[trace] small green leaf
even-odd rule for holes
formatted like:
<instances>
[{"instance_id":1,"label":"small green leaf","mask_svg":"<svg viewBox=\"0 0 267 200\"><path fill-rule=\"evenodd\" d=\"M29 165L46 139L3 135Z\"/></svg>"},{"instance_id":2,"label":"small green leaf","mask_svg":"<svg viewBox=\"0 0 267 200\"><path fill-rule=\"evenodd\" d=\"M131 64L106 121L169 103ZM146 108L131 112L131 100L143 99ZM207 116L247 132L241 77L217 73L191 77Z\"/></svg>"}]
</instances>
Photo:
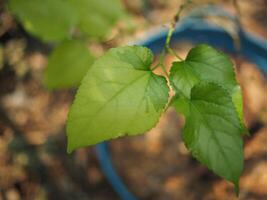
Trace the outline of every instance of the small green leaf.
<instances>
[{"instance_id":1,"label":"small green leaf","mask_svg":"<svg viewBox=\"0 0 267 200\"><path fill-rule=\"evenodd\" d=\"M8 5L12 13L18 17L22 22L26 30L39 37L45 41L58 41L69 37L70 33L70 29L74 26L77 20L77 15L73 11L70 5L64 0L9 0Z\"/></svg>"},{"instance_id":2,"label":"small green leaf","mask_svg":"<svg viewBox=\"0 0 267 200\"><path fill-rule=\"evenodd\" d=\"M235 74L232 62L231 61L226 55L207 45L199 45L194 48L191 49L187 56L185 61L188 67L197 74L200 80L212 81L224 86L225 87L230 91L234 90L233 89L237 84L235 77Z\"/></svg>"},{"instance_id":3,"label":"small green leaf","mask_svg":"<svg viewBox=\"0 0 267 200\"><path fill-rule=\"evenodd\" d=\"M157 122L168 101L168 93L169 89L165 78L161 76L156 75L149 69L153 59L151 51L144 47L132 46L134 47L122 47L111 49L103 56L97 60L88 72L81 85L77 93L74 103L71 107L68 119L67 127L68 143L68 153L77 148L95 144L103 141L125 135L134 135L142 133L152 128Z\"/></svg>"},{"instance_id":4,"label":"small green leaf","mask_svg":"<svg viewBox=\"0 0 267 200\"><path fill-rule=\"evenodd\" d=\"M89 68L92 64L94 60L90 53L88 49L85 45L78 41L64 41L54 49L48 60L48 65L45 71L44 83L48 88L53 89L64 88L77 87L80 83L82 79L86 74Z\"/></svg>"},{"instance_id":5,"label":"small green leaf","mask_svg":"<svg viewBox=\"0 0 267 200\"><path fill-rule=\"evenodd\" d=\"M214 83L202 83L194 86L191 92L191 98L188 102L189 106L189 114L186 118L186 123L183 132L183 138L187 147L192 153L195 158L205 165L215 173L224 178L234 183L237 191L238 189L238 182L243 169L243 142L240 134L242 130L240 126L239 120L230 96L226 90Z\"/></svg>"},{"instance_id":6,"label":"small green leaf","mask_svg":"<svg viewBox=\"0 0 267 200\"><path fill-rule=\"evenodd\" d=\"M171 69L170 80L172 85L178 92L182 92L186 96L190 95L190 91L193 86L200 80L210 81L215 82L225 87L232 93L233 88L237 85L234 72L233 65L231 61L227 56L213 48L207 45L198 45L190 50L185 60L178 62L174 62Z\"/></svg>"},{"instance_id":7,"label":"small green leaf","mask_svg":"<svg viewBox=\"0 0 267 200\"><path fill-rule=\"evenodd\" d=\"M79 16L79 26L82 32L91 37L100 38L100 39L106 36L112 27L117 21L124 14L122 5L121 0L69 0L75 11Z\"/></svg>"},{"instance_id":8,"label":"small green leaf","mask_svg":"<svg viewBox=\"0 0 267 200\"><path fill-rule=\"evenodd\" d=\"M170 73L170 79L171 85L172 85L179 95L189 98L190 97L191 89L199 80L199 78L197 74L191 69L186 61L183 61L179 62L174 62L172 65Z\"/></svg>"},{"instance_id":9,"label":"small green leaf","mask_svg":"<svg viewBox=\"0 0 267 200\"><path fill-rule=\"evenodd\" d=\"M198 45L190 50L185 60L183 61L173 63L170 73L170 82L175 91L178 96L183 96L189 98L192 87L196 84L201 81L208 81L217 83L225 87L232 96L232 100L235 106L240 118L240 122L243 126L245 131L245 128L243 114L243 107L242 94L239 86L235 78L235 74L232 62L227 56L213 48L207 45Z\"/></svg>"}]
</instances>

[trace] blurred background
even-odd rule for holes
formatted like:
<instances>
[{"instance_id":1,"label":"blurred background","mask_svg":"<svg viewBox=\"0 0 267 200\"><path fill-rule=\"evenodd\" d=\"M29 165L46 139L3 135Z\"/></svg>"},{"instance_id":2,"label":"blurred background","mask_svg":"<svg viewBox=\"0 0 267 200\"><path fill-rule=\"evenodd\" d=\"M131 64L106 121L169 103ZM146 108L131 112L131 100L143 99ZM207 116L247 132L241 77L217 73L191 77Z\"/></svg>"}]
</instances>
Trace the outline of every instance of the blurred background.
<instances>
[{"instance_id":1,"label":"blurred background","mask_svg":"<svg viewBox=\"0 0 267 200\"><path fill-rule=\"evenodd\" d=\"M114 200L119 198L110 185L101 170L93 147L80 149L69 155L66 151L66 143L65 126L68 110L72 102L76 90L74 85L64 85L44 80L45 71L49 61L48 57L61 42L55 36L46 37L52 29L46 28L40 32L33 29L22 12L17 8L10 6L15 2L22 2L27 0L14 0L10 1L0 0L0 200L32 200L59 199L70 200L77 199ZM139 199L174 200L179 199L196 200L200 199L215 200L236 199L232 185L213 174L206 168L193 159L184 146L181 139L181 129L184 123L182 116L177 115L174 110L170 109L162 116L158 125L147 134L135 137L127 137L113 140L110 145L113 160L118 172L129 188ZM236 64L236 72L244 94L244 107L246 123L251 133L250 137L245 137L245 169L240 181L240 199L249 200L267 200L267 85L265 75L245 58L231 57ZM107 49L147 37L154 30L167 24L171 21L183 1L177 0L122 0L123 17L118 17L108 25L103 33L91 31L98 28L81 26L79 30L71 30L73 40L77 38L88 48L93 59L103 54ZM205 1L199 0L194 2L182 13L183 18L195 7L210 4L215 4L235 15L239 15L244 30L257 35L267 40L267 0L238 0L238 11L231 0ZM192 44L184 43L174 47L180 55L185 57ZM231 22L212 19L226 29L231 31ZM165 61L168 66L175 59L171 56L167 56ZM50 9L42 15L49 13L55 14ZM35 23L45 23L45 21ZM58 77L60 83L60 73Z\"/></svg>"}]
</instances>

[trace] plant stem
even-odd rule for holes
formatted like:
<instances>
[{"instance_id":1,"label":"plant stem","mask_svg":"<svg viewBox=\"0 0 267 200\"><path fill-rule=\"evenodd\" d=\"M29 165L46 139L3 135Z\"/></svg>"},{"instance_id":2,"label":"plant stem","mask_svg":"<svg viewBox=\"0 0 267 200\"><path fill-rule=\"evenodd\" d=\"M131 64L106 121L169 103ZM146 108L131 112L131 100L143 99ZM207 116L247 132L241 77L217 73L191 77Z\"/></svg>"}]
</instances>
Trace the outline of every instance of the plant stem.
<instances>
[{"instance_id":1,"label":"plant stem","mask_svg":"<svg viewBox=\"0 0 267 200\"><path fill-rule=\"evenodd\" d=\"M163 50L162 51L160 56L160 60L158 64L154 67L151 69L153 70L159 67L160 66L167 77L168 77L168 73L164 64L164 59L167 53L169 53L173 55L181 61L183 60L170 46L171 39L176 27L176 25L179 21L180 20L180 16L185 7L189 4L192 3L192 0L186 0L184 4L181 5L178 11L174 17L173 20L170 25L164 46Z\"/></svg>"},{"instance_id":2,"label":"plant stem","mask_svg":"<svg viewBox=\"0 0 267 200\"><path fill-rule=\"evenodd\" d=\"M168 52L173 55L181 61L183 61L183 60L172 48L168 48Z\"/></svg>"},{"instance_id":3,"label":"plant stem","mask_svg":"<svg viewBox=\"0 0 267 200\"><path fill-rule=\"evenodd\" d=\"M160 67L161 67L165 75L168 77L168 73L166 69L166 67L164 63L164 59L166 54L166 52L165 48L164 48L160 56L160 60L159 64L160 62Z\"/></svg>"}]
</instances>

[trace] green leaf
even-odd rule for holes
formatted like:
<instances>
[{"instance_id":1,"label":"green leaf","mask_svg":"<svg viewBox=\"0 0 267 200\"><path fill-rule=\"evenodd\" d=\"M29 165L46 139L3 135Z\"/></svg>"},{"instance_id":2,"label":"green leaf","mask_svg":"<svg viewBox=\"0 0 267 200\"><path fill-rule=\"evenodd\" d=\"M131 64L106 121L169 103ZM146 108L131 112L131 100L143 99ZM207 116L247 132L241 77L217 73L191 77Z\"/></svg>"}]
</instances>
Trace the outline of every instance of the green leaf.
<instances>
[{"instance_id":1,"label":"green leaf","mask_svg":"<svg viewBox=\"0 0 267 200\"><path fill-rule=\"evenodd\" d=\"M110 50L103 56L97 60L88 72L81 85L76 95L75 101L71 107L68 119L67 127L68 145L68 153L77 148L95 144L103 141L125 135L134 135L142 133L154 127L158 120L168 101L168 93L169 89L165 78L161 76L156 75L150 70L150 66L153 60L153 56L150 50L144 47L134 46L130 47L124 47L114 48Z\"/></svg>"},{"instance_id":2,"label":"green leaf","mask_svg":"<svg viewBox=\"0 0 267 200\"><path fill-rule=\"evenodd\" d=\"M243 169L243 142L240 134L242 130L240 126L239 120L230 96L226 90L214 83L201 83L193 86L191 93L191 98L188 102L189 106L189 114L186 118L186 123L183 132L183 138L187 147L192 153L195 158L205 165L215 173L224 178L234 183L237 191L238 191L238 182Z\"/></svg>"},{"instance_id":3,"label":"green leaf","mask_svg":"<svg viewBox=\"0 0 267 200\"><path fill-rule=\"evenodd\" d=\"M191 89L197 82L198 84L199 79L198 75L192 70L186 61L182 61L180 62L174 62L172 65L170 75L170 80L171 84L177 92L180 95L188 98L190 97Z\"/></svg>"},{"instance_id":4,"label":"green leaf","mask_svg":"<svg viewBox=\"0 0 267 200\"><path fill-rule=\"evenodd\" d=\"M12 13L18 17L22 22L26 30L39 37L45 41L58 41L69 37L70 33L70 29L74 26L77 20L77 16L73 11L71 6L64 0L9 0L8 5Z\"/></svg>"},{"instance_id":5,"label":"green leaf","mask_svg":"<svg viewBox=\"0 0 267 200\"><path fill-rule=\"evenodd\" d=\"M64 88L77 87L80 83L82 79L86 74L89 68L92 64L94 60L93 56L90 53L88 49L85 45L78 41L64 41L54 49L52 53L49 58L47 67L45 71L44 83L48 88L53 89Z\"/></svg>"},{"instance_id":6,"label":"green leaf","mask_svg":"<svg viewBox=\"0 0 267 200\"><path fill-rule=\"evenodd\" d=\"M175 108L176 112L179 113L183 114L185 117L189 115L190 114L189 109L188 99L177 95L175 95L172 99L170 105Z\"/></svg>"},{"instance_id":7,"label":"green leaf","mask_svg":"<svg viewBox=\"0 0 267 200\"><path fill-rule=\"evenodd\" d=\"M170 74L170 82L175 91L176 91L177 95L182 96L189 98L192 87L200 81L208 81L217 83L225 87L232 96L232 101L233 101L240 118L240 122L245 127L243 120L243 107L242 94L239 86L235 78L235 74L232 62L226 55L207 45L199 45L191 49L184 61L176 62L173 63Z\"/></svg>"},{"instance_id":8,"label":"green leaf","mask_svg":"<svg viewBox=\"0 0 267 200\"><path fill-rule=\"evenodd\" d=\"M201 81L202 80L212 81L224 86L225 87L230 91L234 90L233 89L237 84L235 77L235 74L232 62L231 61L226 55L207 45L199 45L194 48L191 49L187 56L185 61L188 67L197 74L197 75Z\"/></svg>"},{"instance_id":9,"label":"green leaf","mask_svg":"<svg viewBox=\"0 0 267 200\"><path fill-rule=\"evenodd\" d=\"M112 27L117 21L117 20L123 16L124 12L121 1L119 0L69 0L75 11L79 16L79 26L82 32L91 37L99 38L101 39L106 36Z\"/></svg>"},{"instance_id":10,"label":"green leaf","mask_svg":"<svg viewBox=\"0 0 267 200\"><path fill-rule=\"evenodd\" d=\"M181 92L188 97L190 93L191 88L200 80L210 81L215 82L225 87L231 92L237 84L234 71L232 62L226 55L207 45L198 45L190 50L185 60L178 62L174 62L171 69L170 78L171 83L174 88Z\"/></svg>"}]
</instances>

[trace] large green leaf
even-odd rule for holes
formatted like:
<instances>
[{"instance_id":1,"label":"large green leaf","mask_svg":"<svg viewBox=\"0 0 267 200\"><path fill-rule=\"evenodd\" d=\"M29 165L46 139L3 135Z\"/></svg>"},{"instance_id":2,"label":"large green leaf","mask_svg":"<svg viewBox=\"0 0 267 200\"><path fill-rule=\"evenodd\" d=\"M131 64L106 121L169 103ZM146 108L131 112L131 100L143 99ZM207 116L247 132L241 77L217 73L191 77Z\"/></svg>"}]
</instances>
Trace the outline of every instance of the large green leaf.
<instances>
[{"instance_id":1,"label":"large green leaf","mask_svg":"<svg viewBox=\"0 0 267 200\"><path fill-rule=\"evenodd\" d=\"M190 101L188 99L188 104L189 114L186 118L186 123L183 132L183 138L187 147L192 153L195 158L205 165L215 173L234 183L238 192L238 182L243 169L243 144L241 136L241 126L231 98L228 92L217 84L211 83L201 83L196 85L192 88Z\"/></svg>"},{"instance_id":2,"label":"large green leaf","mask_svg":"<svg viewBox=\"0 0 267 200\"><path fill-rule=\"evenodd\" d=\"M208 81L215 82L221 85L226 88L232 97L232 101L234 102L235 108L239 115L241 123L243 124L243 107L242 94L239 86L235 78L235 74L232 62L226 55L207 45L199 45L191 49L184 61L176 62L173 63L170 74L170 81L172 86L176 92L177 96L183 96L188 98L190 95L191 88L200 81Z\"/></svg>"},{"instance_id":3,"label":"large green leaf","mask_svg":"<svg viewBox=\"0 0 267 200\"><path fill-rule=\"evenodd\" d=\"M106 36L112 27L119 18L123 16L123 9L122 5L121 0L69 0L75 11L79 16L79 26L82 32L83 32L89 36L97 38L102 38Z\"/></svg>"},{"instance_id":4,"label":"large green leaf","mask_svg":"<svg viewBox=\"0 0 267 200\"><path fill-rule=\"evenodd\" d=\"M9 0L8 3L11 12L15 14L22 22L26 30L39 37L46 41L57 41L69 37L70 33L70 29L74 26L77 20L77 15L73 11L70 5L64 0Z\"/></svg>"},{"instance_id":5,"label":"large green leaf","mask_svg":"<svg viewBox=\"0 0 267 200\"><path fill-rule=\"evenodd\" d=\"M151 51L144 47L132 46L134 47L120 47L109 50L105 55L98 59L90 69L84 79L76 95L74 103L71 107L68 119L67 127L68 143L68 153L77 148L95 144L106 140L124 135L134 135L142 133L152 128L157 122L168 101L168 86L165 78L154 74L150 69L153 58Z\"/></svg>"},{"instance_id":6,"label":"large green leaf","mask_svg":"<svg viewBox=\"0 0 267 200\"><path fill-rule=\"evenodd\" d=\"M85 75L89 68L92 64L94 60L89 51L87 47L82 43L78 41L64 41L54 49L48 60L48 65L45 72L44 82L47 87L51 89L77 87L80 83L82 79Z\"/></svg>"}]
</instances>

